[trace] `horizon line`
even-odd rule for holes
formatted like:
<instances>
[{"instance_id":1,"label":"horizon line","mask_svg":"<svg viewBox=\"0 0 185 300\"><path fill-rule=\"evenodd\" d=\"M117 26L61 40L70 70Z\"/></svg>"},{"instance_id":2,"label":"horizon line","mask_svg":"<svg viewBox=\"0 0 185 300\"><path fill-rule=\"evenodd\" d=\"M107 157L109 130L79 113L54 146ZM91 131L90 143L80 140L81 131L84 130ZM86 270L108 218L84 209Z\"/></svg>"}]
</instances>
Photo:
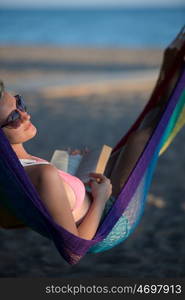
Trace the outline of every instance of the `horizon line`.
<instances>
[{"instance_id":1,"label":"horizon line","mask_svg":"<svg viewBox=\"0 0 185 300\"><path fill-rule=\"evenodd\" d=\"M43 7L43 5L29 5L31 4L25 5L18 5L20 4L14 5L0 4L0 8L12 8L10 9L19 8L40 8L44 9L59 8L67 8L71 9L71 8L75 9L88 8L104 8L102 9L111 8L155 8L174 8L179 7L177 8L185 7L185 3L180 3L178 4L174 3L168 4L168 5L164 3L158 4L153 3L151 4L146 3L146 4L135 5L133 4L113 4L101 5L93 4L85 5L87 4L81 5L67 5L61 4L57 5L48 5Z\"/></svg>"}]
</instances>

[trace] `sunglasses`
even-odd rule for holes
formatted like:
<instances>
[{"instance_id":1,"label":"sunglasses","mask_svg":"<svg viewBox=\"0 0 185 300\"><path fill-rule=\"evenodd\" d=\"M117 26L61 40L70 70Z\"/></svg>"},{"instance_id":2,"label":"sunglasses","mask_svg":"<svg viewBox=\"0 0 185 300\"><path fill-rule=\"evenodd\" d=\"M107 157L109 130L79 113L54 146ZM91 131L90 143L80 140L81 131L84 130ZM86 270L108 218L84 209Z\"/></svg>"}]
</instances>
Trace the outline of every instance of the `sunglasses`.
<instances>
[{"instance_id":1,"label":"sunglasses","mask_svg":"<svg viewBox=\"0 0 185 300\"><path fill-rule=\"evenodd\" d=\"M1 124L1 128L8 127L8 128L12 128L16 129L17 128L21 125L22 121L22 117L19 111L17 110L23 111L21 112L26 112L27 110L27 108L24 101L22 96L18 95L13 96L15 97L16 101L16 105L17 109L13 110L8 117L6 121L2 126Z\"/></svg>"}]
</instances>

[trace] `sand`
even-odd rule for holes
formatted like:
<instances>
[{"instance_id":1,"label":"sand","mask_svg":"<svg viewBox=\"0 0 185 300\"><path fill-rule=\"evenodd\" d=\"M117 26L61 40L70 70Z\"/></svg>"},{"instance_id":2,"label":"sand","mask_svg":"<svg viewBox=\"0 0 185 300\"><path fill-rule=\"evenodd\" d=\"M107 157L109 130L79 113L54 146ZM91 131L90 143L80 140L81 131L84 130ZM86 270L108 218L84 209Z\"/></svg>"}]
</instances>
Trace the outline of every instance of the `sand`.
<instances>
[{"instance_id":1,"label":"sand","mask_svg":"<svg viewBox=\"0 0 185 300\"><path fill-rule=\"evenodd\" d=\"M91 148L103 143L114 146L127 131L146 104L153 88L158 74L162 56L162 51L157 49L146 50L110 49L66 49L29 47L0 47L0 59L1 65L0 78L4 78L6 86L9 90L22 93L26 100L34 123L37 127L38 132L36 137L25 144L25 148L32 154L49 160L54 150L69 147L73 149L87 146ZM184 148L185 132L183 128L167 151L160 157L155 171L144 214L139 225L133 234L123 243L106 252L95 254L89 254L85 257L75 266L68 265L59 254L51 242L29 229L9 230L0 230L1 247L0 252L0 277L47 277L70 278L118 277L137 278L183 278L185 274L185 256L184 252L185 242L184 228L185 224L185 202L184 191L185 165Z\"/></svg>"}]
</instances>

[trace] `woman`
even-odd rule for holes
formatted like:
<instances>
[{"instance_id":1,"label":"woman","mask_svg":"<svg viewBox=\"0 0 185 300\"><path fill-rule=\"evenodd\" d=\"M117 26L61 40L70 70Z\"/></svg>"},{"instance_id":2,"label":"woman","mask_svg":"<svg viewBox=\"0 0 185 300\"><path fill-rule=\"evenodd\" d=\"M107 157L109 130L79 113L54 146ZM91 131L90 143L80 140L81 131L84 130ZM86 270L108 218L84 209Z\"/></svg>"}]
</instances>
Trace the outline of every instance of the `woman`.
<instances>
[{"instance_id":1,"label":"woman","mask_svg":"<svg viewBox=\"0 0 185 300\"><path fill-rule=\"evenodd\" d=\"M111 195L116 196L119 192L121 187L124 183L142 151L150 135L157 120L152 124L150 119L150 126L147 125L133 133L128 139L126 147L114 153L109 161L106 169L106 173L109 178L103 175L91 172L88 185L91 187L91 193L86 192L84 184L77 178L64 172L60 171L54 166L46 161L36 157L27 152L23 145L27 141L33 138L37 132L36 127L32 124L30 115L27 113L24 101L20 96L13 96L5 90L1 82L0 117L0 125L29 177L44 204L55 221L57 223L75 235L85 239L92 239L95 234L99 224L107 201ZM34 164L26 164L27 161ZM80 202L80 205L76 205L76 202Z\"/></svg>"}]
</instances>

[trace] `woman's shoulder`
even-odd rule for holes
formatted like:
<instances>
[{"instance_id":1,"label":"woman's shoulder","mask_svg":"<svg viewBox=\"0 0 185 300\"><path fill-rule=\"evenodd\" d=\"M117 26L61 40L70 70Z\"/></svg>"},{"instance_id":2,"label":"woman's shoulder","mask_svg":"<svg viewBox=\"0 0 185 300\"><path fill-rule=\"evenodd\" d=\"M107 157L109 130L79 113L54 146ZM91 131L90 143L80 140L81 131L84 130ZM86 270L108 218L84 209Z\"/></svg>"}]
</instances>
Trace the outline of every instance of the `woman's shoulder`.
<instances>
[{"instance_id":1,"label":"woman's shoulder","mask_svg":"<svg viewBox=\"0 0 185 300\"><path fill-rule=\"evenodd\" d=\"M31 180L32 182L35 186L39 185L39 181L40 182L45 179L50 181L55 179L58 173L57 168L51 164L35 164L37 165L32 165L24 167L25 171Z\"/></svg>"}]
</instances>

